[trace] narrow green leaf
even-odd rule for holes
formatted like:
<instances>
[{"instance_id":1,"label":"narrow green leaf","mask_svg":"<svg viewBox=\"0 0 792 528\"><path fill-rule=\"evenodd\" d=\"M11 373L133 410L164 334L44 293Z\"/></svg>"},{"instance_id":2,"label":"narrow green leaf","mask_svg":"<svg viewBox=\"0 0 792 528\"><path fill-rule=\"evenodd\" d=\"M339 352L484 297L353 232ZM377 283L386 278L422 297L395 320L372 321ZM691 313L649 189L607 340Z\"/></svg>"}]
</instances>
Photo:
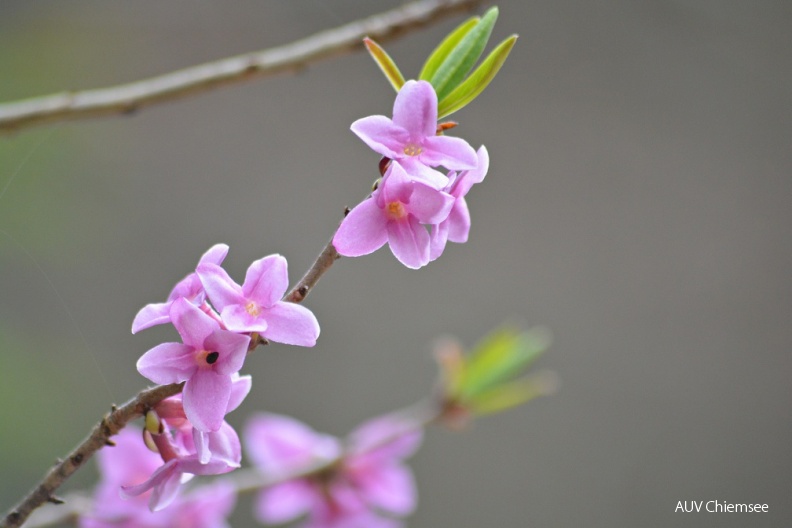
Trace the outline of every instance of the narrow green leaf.
<instances>
[{"instance_id":1,"label":"narrow green leaf","mask_svg":"<svg viewBox=\"0 0 792 528\"><path fill-rule=\"evenodd\" d=\"M477 396L469 405L472 411L477 414L489 414L503 411L527 402L543 394L540 387L531 378L523 378L496 387Z\"/></svg>"},{"instance_id":2,"label":"narrow green leaf","mask_svg":"<svg viewBox=\"0 0 792 528\"><path fill-rule=\"evenodd\" d=\"M446 58L457 45L462 38L480 21L480 17L472 17L460 25L441 42L428 58L424 65L418 78L420 80L425 80L429 81Z\"/></svg>"},{"instance_id":3,"label":"narrow green leaf","mask_svg":"<svg viewBox=\"0 0 792 528\"><path fill-rule=\"evenodd\" d=\"M378 43L366 37L364 43L368 51L392 86L398 92L404 84L405 80L401 72L392 59Z\"/></svg>"},{"instance_id":4,"label":"narrow green leaf","mask_svg":"<svg viewBox=\"0 0 792 528\"><path fill-rule=\"evenodd\" d=\"M520 332L511 328L504 328L494 332L485 338L474 350L469 359L460 390L463 397L472 398L503 383L515 377L543 352L549 345L550 340L547 331L541 329L537 329L527 332Z\"/></svg>"},{"instance_id":5,"label":"narrow green leaf","mask_svg":"<svg viewBox=\"0 0 792 528\"><path fill-rule=\"evenodd\" d=\"M447 116L459 110L474 100L488 85L496 75L507 58L517 39L517 35L512 35L497 46L470 76L439 103L438 108L439 119Z\"/></svg>"},{"instance_id":6,"label":"narrow green leaf","mask_svg":"<svg viewBox=\"0 0 792 528\"><path fill-rule=\"evenodd\" d=\"M482 18L459 42L448 55L432 77L430 81L436 92L439 100L443 100L448 94L458 86L467 75L481 56L489 38L498 15L498 7L492 7Z\"/></svg>"}]
</instances>

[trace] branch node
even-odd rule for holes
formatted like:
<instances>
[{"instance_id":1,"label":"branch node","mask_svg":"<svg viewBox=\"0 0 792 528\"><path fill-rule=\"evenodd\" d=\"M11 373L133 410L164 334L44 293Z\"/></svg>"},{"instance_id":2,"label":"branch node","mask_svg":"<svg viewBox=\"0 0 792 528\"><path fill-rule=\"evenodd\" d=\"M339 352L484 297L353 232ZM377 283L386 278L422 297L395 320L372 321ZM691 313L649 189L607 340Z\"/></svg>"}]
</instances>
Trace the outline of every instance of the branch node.
<instances>
[{"instance_id":1,"label":"branch node","mask_svg":"<svg viewBox=\"0 0 792 528\"><path fill-rule=\"evenodd\" d=\"M66 502L61 498L54 495L50 495L47 499L47 502L58 505L63 504Z\"/></svg>"},{"instance_id":2,"label":"branch node","mask_svg":"<svg viewBox=\"0 0 792 528\"><path fill-rule=\"evenodd\" d=\"M71 463L75 466L79 466L83 461L85 456L81 453L77 453L70 458Z\"/></svg>"}]
</instances>

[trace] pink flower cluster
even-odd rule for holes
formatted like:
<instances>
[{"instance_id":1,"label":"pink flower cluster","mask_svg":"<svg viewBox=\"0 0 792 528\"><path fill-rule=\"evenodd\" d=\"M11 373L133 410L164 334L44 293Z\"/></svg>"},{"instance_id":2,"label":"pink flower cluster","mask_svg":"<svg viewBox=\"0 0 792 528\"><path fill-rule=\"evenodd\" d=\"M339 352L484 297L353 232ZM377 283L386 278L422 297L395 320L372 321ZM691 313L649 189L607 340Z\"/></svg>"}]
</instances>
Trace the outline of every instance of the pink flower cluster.
<instances>
[{"instance_id":1,"label":"pink flower cluster","mask_svg":"<svg viewBox=\"0 0 792 528\"><path fill-rule=\"evenodd\" d=\"M165 303L150 304L140 310L133 322L132 333L163 323L172 323L181 338L181 343L163 343L147 351L137 362L138 371L153 382L163 384L185 382L182 394L162 401L154 407L149 417L156 425L154 432L147 424L148 441L159 456L162 465L151 472L146 480L134 485L122 481L124 496L139 496L151 491L149 505L153 512L164 508L174 500L181 483L195 475L215 475L231 471L240 466L241 448L237 434L225 420L225 415L240 405L250 390L251 378L239 374L252 342L260 338L288 344L314 346L320 331L316 317L304 306L281 301L288 287L287 262L281 255L268 256L252 263L241 286L232 280L221 266L229 247L218 243L201 256L197 269L176 285Z\"/></svg>"},{"instance_id":2,"label":"pink flower cluster","mask_svg":"<svg viewBox=\"0 0 792 528\"><path fill-rule=\"evenodd\" d=\"M119 486L141 486L160 466L162 461L159 455L149 450L141 440L141 431L133 428L125 428L114 438L115 448L101 450L98 454L98 462L102 478L95 492L91 511L79 517L80 528L170 528L180 526L188 526L196 528L228 528L226 519L233 509L236 497L234 486L221 481L194 489L182 497L172 497L170 505L166 510L151 511L147 505L155 495L156 491L148 490L124 501L119 495Z\"/></svg>"},{"instance_id":3,"label":"pink flower cluster","mask_svg":"<svg viewBox=\"0 0 792 528\"><path fill-rule=\"evenodd\" d=\"M440 256L448 240L460 243L467 242L470 225L470 217L465 198L472 185L483 180L488 170L489 160L486 148L482 146L477 152L463 139L438 134L437 95L429 82L411 80L404 83L395 100L392 119L382 116L370 116L354 122L351 128L368 146L389 160L385 174L377 189L345 217L333 240L334 247L343 256L360 256L374 252L387 242L396 258L407 267L417 269ZM435 169L440 165L451 171L447 175Z\"/></svg>"},{"instance_id":4,"label":"pink flower cluster","mask_svg":"<svg viewBox=\"0 0 792 528\"><path fill-rule=\"evenodd\" d=\"M272 414L261 414L250 420L245 433L247 451L253 462L266 477L278 482L261 490L255 505L257 519L268 524L283 524L305 516L304 528L395 528L403 525L397 518L409 515L416 507L417 497L413 475L402 461L417 451L422 439L421 426L395 415L387 415L370 421L357 428L343 445L338 438L316 432L304 424L289 417ZM321 472L311 471L318 464L327 465Z\"/></svg>"}]
</instances>

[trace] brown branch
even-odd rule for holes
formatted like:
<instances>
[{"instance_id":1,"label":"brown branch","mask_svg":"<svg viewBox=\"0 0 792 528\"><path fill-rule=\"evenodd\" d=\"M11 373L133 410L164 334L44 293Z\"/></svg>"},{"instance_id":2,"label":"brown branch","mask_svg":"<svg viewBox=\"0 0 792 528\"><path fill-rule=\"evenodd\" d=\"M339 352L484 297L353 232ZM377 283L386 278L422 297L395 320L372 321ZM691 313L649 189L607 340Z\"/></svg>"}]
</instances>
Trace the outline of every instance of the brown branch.
<instances>
[{"instance_id":1,"label":"brown branch","mask_svg":"<svg viewBox=\"0 0 792 528\"><path fill-rule=\"evenodd\" d=\"M321 277L332 265L340 256L333 244L331 238L312 266L294 287L283 299L285 302L300 303L309 294L311 290Z\"/></svg>"},{"instance_id":2,"label":"brown branch","mask_svg":"<svg viewBox=\"0 0 792 528\"><path fill-rule=\"evenodd\" d=\"M362 38L368 36L384 42L430 24L444 17L471 9L482 0L421 0L398 8L335 28L283 46L214 61L128 84L76 92L66 92L0 104L0 134L13 132L23 128L58 121L113 115L128 115L149 106L208 91L223 86L259 77L297 71L317 61L363 48Z\"/></svg>"},{"instance_id":3,"label":"brown branch","mask_svg":"<svg viewBox=\"0 0 792 528\"><path fill-rule=\"evenodd\" d=\"M70 453L66 459L58 461L49 471L38 486L31 491L16 507L7 514L1 526L10 528L21 526L33 510L45 503L59 501L54 495L55 490L87 461L95 453L105 445L111 444L110 437L118 432L130 421L142 415L153 405L165 398L179 393L182 389L183 383L155 387L144 391L119 408L115 408L96 425L87 438Z\"/></svg>"}]
</instances>

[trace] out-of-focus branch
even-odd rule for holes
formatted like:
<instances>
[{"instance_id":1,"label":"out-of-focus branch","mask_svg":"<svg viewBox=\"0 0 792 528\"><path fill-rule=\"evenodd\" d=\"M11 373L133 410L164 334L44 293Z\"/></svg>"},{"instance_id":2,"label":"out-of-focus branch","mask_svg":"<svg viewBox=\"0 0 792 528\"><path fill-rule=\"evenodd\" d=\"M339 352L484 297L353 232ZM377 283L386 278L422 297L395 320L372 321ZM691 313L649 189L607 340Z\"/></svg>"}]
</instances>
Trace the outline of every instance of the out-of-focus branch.
<instances>
[{"instance_id":1,"label":"out-of-focus branch","mask_svg":"<svg viewBox=\"0 0 792 528\"><path fill-rule=\"evenodd\" d=\"M317 475L337 465L344 456L343 454L338 458L316 462L300 469L291 474L272 477L263 474L255 468L240 469L223 476L223 480L232 485L238 494L254 493L262 489L288 481ZM76 523L80 517L89 513L93 507L93 502L83 491L64 497L65 504L57 508L43 508L34 514L26 526L30 528L43 528L70 522ZM414 430L422 429L440 420L446 410L439 402L426 400L394 413L404 417ZM372 449L392 441L409 431L405 429L390 437L383 438L379 443L368 447Z\"/></svg>"},{"instance_id":2,"label":"out-of-focus branch","mask_svg":"<svg viewBox=\"0 0 792 528\"><path fill-rule=\"evenodd\" d=\"M421 0L389 11L322 32L296 42L262 51L245 54L195 66L128 84L76 92L67 92L0 104L0 134L13 132L31 126L58 121L113 115L129 115L145 107L201 93L223 86L259 77L297 71L320 60L363 48L362 39L368 36L384 42L430 24L442 18L475 7L482 0Z\"/></svg>"}]
</instances>

